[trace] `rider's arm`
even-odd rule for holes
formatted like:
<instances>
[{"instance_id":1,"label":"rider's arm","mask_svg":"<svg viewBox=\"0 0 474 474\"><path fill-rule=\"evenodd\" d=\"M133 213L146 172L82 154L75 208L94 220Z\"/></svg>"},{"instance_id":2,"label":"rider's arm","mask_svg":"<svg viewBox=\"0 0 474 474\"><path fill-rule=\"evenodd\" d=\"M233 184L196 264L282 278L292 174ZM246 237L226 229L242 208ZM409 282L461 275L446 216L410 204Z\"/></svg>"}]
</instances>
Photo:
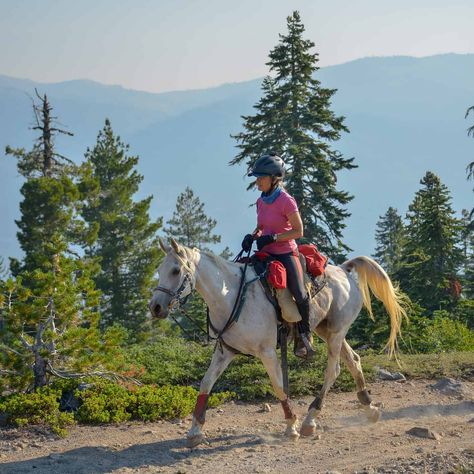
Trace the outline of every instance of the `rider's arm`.
<instances>
[{"instance_id":1,"label":"rider's arm","mask_svg":"<svg viewBox=\"0 0 474 474\"><path fill-rule=\"evenodd\" d=\"M303 225L300 214L298 211L293 213L288 216L288 221L290 222L292 229L290 230L276 235L276 241L285 241L289 240L296 239L303 237Z\"/></svg>"}]
</instances>

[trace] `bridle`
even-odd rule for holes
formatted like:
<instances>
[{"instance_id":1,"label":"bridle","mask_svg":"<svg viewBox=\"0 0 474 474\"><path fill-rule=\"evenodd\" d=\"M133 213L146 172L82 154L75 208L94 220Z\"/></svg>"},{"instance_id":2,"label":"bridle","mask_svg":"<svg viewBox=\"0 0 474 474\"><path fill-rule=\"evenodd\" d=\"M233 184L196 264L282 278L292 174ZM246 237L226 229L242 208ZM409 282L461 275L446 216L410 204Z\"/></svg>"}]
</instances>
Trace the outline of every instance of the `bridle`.
<instances>
[{"instance_id":1,"label":"bridle","mask_svg":"<svg viewBox=\"0 0 474 474\"><path fill-rule=\"evenodd\" d=\"M184 305L194 289L193 280L189 272L186 272L182 282L178 289L174 291L169 289L162 286L158 286L152 291L160 291L171 296L172 298L169 303L168 306L169 309L177 309L183 305ZM190 291L183 299L182 295L187 288L188 282L190 285Z\"/></svg>"}]
</instances>

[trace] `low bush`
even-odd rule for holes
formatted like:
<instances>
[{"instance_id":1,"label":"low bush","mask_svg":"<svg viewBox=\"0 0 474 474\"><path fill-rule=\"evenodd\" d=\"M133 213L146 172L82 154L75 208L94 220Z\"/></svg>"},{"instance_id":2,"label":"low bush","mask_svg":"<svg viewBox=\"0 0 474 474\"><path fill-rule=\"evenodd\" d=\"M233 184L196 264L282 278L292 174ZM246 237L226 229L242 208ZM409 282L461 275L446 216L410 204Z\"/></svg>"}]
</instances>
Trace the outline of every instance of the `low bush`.
<instances>
[{"instance_id":1,"label":"low bush","mask_svg":"<svg viewBox=\"0 0 474 474\"><path fill-rule=\"evenodd\" d=\"M75 395L79 399L80 405L75 417L79 422L95 424L106 423L117 423L129 420L131 416L129 408L135 401L135 395L123 386L108 382L100 381L90 385L91 386L85 390L76 389Z\"/></svg>"},{"instance_id":2,"label":"low bush","mask_svg":"<svg viewBox=\"0 0 474 474\"><path fill-rule=\"evenodd\" d=\"M133 412L134 418L144 421L155 421L161 419L183 418L191 413L194 407L198 393L199 392L191 387L173 386L153 387L155 386L143 386L138 389L136 393L136 404ZM234 394L230 392L212 394L209 398L208 407L212 408L217 406L232 398Z\"/></svg>"},{"instance_id":3,"label":"low bush","mask_svg":"<svg viewBox=\"0 0 474 474\"><path fill-rule=\"evenodd\" d=\"M54 432L60 436L66 436L66 427L75 423L73 414L60 411L60 404L61 392L51 388L46 387L27 394L20 393L11 395L0 402L0 413L5 413L7 416L7 423L20 427L28 425L35 425L39 424L49 426Z\"/></svg>"},{"instance_id":4,"label":"low bush","mask_svg":"<svg viewBox=\"0 0 474 474\"><path fill-rule=\"evenodd\" d=\"M416 353L434 353L464 351L474 351L474 331L470 330L462 321L454 320L447 316L446 311L434 311L433 319L423 318L414 319L408 327L403 331L400 345L404 352L415 354Z\"/></svg>"},{"instance_id":5,"label":"low bush","mask_svg":"<svg viewBox=\"0 0 474 474\"><path fill-rule=\"evenodd\" d=\"M199 392L190 386L165 386L159 387L147 385L132 389L103 380L88 380L88 384L80 384L76 381L61 381L53 387L44 388L28 394L18 394L10 395L0 402L0 413L7 413L7 422L19 426L34 424L42 424L50 427L56 433L62 436L66 434L66 427L76 422L93 424L112 423L119 423L133 419L143 421L155 421L161 419L183 418L191 413L194 407ZM79 407L74 412L65 412L60 410L60 402L65 396L69 397L72 389ZM209 398L208 407L215 407L233 398L235 394L227 391L220 393L212 394Z\"/></svg>"}]
</instances>

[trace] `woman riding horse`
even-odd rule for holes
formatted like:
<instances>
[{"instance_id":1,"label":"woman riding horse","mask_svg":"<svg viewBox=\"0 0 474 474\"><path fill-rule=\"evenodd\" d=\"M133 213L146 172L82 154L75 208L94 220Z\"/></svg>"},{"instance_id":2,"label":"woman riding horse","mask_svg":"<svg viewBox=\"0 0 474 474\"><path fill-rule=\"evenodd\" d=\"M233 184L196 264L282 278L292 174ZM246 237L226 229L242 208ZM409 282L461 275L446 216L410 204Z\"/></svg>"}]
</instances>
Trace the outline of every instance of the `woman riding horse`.
<instances>
[{"instance_id":1,"label":"woman riding horse","mask_svg":"<svg viewBox=\"0 0 474 474\"><path fill-rule=\"evenodd\" d=\"M303 225L296 201L282 186L282 182L285 172L283 160L275 154L262 155L255 163L248 177L255 176L258 189L262 192L256 203L257 211L257 226L253 233L245 236L242 243L242 248L248 253L251 249L252 243L255 239L258 250L269 254L283 264L286 270L288 289L294 298L302 319L297 324L299 335L298 341L295 351L296 356L311 359L315 354L312 344L312 337L309 324L310 304L309 296L305 287L303 271L299 258L298 248L295 239L303 237Z\"/></svg>"}]
</instances>

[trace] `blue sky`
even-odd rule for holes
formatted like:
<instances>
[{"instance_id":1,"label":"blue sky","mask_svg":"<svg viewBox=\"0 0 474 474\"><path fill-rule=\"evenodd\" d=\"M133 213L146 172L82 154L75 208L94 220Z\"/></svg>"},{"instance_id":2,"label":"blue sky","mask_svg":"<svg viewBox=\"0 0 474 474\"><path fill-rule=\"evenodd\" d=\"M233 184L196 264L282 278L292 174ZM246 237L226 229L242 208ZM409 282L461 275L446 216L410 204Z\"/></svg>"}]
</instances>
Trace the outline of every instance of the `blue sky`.
<instances>
[{"instance_id":1,"label":"blue sky","mask_svg":"<svg viewBox=\"0 0 474 474\"><path fill-rule=\"evenodd\" d=\"M473 0L356 0L168 0L0 0L0 74L48 82L87 78L108 84L119 84L129 88L155 92L208 87L228 82L238 82L263 76L267 71L265 64L269 51L278 41L278 34L285 32L286 17L295 9L300 10L306 29L306 36L316 43L321 66L336 64L362 57L400 55L424 56L448 52L474 53Z\"/></svg>"}]
</instances>

